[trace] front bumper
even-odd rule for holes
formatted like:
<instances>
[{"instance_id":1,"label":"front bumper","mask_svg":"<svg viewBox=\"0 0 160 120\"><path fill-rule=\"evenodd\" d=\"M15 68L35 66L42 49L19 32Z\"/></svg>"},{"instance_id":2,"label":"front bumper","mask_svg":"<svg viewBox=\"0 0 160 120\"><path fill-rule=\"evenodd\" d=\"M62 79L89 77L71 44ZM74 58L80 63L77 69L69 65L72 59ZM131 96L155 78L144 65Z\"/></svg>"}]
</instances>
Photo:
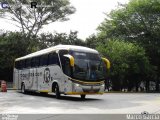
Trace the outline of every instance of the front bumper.
<instances>
[{"instance_id":1,"label":"front bumper","mask_svg":"<svg viewBox=\"0 0 160 120\"><path fill-rule=\"evenodd\" d=\"M71 95L76 95L91 94L103 94L104 92L105 87L104 84L98 85L85 85L74 83L72 83L72 91L66 93L66 94Z\"/></svg>"}]
</instances>

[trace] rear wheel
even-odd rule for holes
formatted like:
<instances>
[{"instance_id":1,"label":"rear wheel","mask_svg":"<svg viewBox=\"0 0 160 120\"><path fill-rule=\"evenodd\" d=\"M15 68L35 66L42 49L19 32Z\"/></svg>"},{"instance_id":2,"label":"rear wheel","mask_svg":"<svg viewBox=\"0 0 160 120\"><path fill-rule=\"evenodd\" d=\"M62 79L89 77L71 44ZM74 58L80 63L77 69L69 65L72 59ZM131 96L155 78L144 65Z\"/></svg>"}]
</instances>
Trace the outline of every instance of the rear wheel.
<instances>
[{"instance_id":1,"label":"rear wheel","mask_svg":"<svg viewBox=\"0 0 160 120\"><path fill-rule=\"evenodd\" d=\"M26 92L24 82L21 87L21 91L24 95Z\"/></svg>"},{"instance_id":2,"label":"rear wheel","mask_svg":"<svg viewBox=\"0 0 160 120\"><path fill-rule=\"evenodd\" d=\"M60 95L59 88L58 84L56 84L55 89L56 98L59 99L60 99Z\"/></svg>"},{"instance_id":3,"label":"rear wheel","mask_svg":"<svg viewBox=\"0 0 160 120\"><path fill-rule=\"evenodd\" d=\"M87 95L81 95L81 99L84 100L86 96Z\"/></svg>"}]
</instances>

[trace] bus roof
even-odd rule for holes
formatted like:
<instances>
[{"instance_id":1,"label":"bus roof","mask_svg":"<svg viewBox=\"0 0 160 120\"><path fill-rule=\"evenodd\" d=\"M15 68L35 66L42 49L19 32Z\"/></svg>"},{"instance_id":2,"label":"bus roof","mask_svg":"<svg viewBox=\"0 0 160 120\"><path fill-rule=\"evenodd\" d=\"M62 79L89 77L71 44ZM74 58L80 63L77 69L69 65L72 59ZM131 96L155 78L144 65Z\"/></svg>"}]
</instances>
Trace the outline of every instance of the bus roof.
<instances>
[{"instance_id":1,"label":"bus roof","mask_svg":"<svg viewBox=\"0 0 160 120\"><path fill-rule=\"evenodd\" d=\"M52 47L51 47L38 51L27 55L16 59L15 61L23 60L24 59L31 58L35 56L38 56L48 53L58 50L72 50L84 52L97 53L99 52L95 50L90 48L80 46L72 45L57 45Z\"/></svg>"}]
</instances>

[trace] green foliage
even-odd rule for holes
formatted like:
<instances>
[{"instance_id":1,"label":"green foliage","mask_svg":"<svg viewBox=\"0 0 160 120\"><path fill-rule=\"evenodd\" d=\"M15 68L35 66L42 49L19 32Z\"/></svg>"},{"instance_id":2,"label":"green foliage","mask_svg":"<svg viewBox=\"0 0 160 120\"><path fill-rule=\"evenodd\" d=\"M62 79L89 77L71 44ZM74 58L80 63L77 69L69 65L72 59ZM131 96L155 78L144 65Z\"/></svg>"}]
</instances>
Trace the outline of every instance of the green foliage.
<instances>
[{"instance_id":1,"label":"green foliage","mask_svg":"<svg viewBox=\"0 0 160 120\"><path fill-rule=\"evenodd\" d=\"M28 43L23 38L22 40L23 36L22 34L17 32L18 33L14 33L10 32L12 33L2 33L0 36L0 79L2 79L12 81L12 72L15 58L25 55L27 52Z\"/></svg>"},{"instance_id":2,"label":"green foliage","mask_svg":"<svg viewBox=\"0 0 160 120\"><path fill-rule=\"evenodd\" d=\"M117 37L123 38L128 40L139 40L139 42L146 42L144 43L155 42L151 40L156 37L158 35L157 33L160 29L159 24L160 26L160 13L159 15L160 9L160 1L158 0L132 0L126 5L121 6L119 9L117 9L113 10L99 27L98 29L101 31L100 34L100 36L102 36L106 38ZM148 39L153 38L150 40ZM149 40L144 40L147 39Z\"/></svg>"},{"instance_id":3,"label":"green foliage","mask_svg":"<svg viewBox=\"0 0 160 120\"><path fill-rule=\"evenodd\" d=\"M96 48L96 47L98 44L99 43L102 41L99 41L96 35L93 34L87 38L86 39L85 41L86 45L87 46L91 48Z\"/></svg>"},{"instance_id":4,"label":"green foliage","mask_svg":"<svg viewBox=\"0 0 160 120\"><path fill-rule=\"evenodd\" d=\"M76 45L85 46L85 42L82 40L78 38L77 33L79 32L75 31L69 31L71 32L67 35L66 33L58 33L50 34L52 33L44 34L44 33L40 35L39 40L39 48L41 49L53 46L60 44L71 45Z\"/></svg>"},{"instance_id":5,"label":"green foliage","mask_svg":"<svg viewBox=\"0 0 160 120\"><path fill-rule=\"evenodd\" d=\"M157 92L159 88L160 78L160 33L159 35L160 27L160 1L158 0L130 0L128 4L122 5L117 8L107 15L106 19L103 22L98 28L99 32L98 34L98 38L102 40L113 39L122 39L126 41L129 41L133 43L137 43L141 46L144 47L151 64L155 66L151 68L154 70L155 76L151 78L147 78L154 81L155 79L157 87Z\"/></svg>"},{"instance_id":6,"label":"green foliage","mask_svg":"<svg viewBox=\"0 0 160 120\"><path fill-rule=\"evenodd\" d=\"M8 67L11 67L15 58L25 54L27 47L26 49L27 43L23 38L22 40L22 34L20 33L5 33L7 34L2 34L0 37L0 57L1 55L0 63L1 69Z\"/></svg>"},{"instance_id":7,"label":"green foliage","mask_svg":"<svg viewBox=\"0 0 160 120\"><path fill-rule=\"evenodd\" d=\"M99 46L97 48L98 51L104 56L110 60L111 64L111 69L110 76L112 81L113 89L115 90L119 90L126 87L130 86L130 89L134 87L134 83L137 84L138 84L143 80L143 76L148 74L149 68L149 63L148 59L145 55L145 50L141 47L139 45L123 41L117 40L109 40L104 44L99 44Z\"/></svg>"}]
</instances>

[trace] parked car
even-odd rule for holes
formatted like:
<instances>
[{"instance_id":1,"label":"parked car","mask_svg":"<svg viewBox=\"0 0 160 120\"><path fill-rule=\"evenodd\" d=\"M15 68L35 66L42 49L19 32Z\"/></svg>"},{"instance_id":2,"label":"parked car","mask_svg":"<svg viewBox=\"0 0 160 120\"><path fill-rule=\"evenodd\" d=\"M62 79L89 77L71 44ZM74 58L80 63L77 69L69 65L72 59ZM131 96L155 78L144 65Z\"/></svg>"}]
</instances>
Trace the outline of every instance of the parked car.
<instances>
[{"instance_id":1,"label":"parked car","mask_svg":"<svg viewBox=\"0 0 160 120\"><path fill-rule=\"evenodd\" d=\"M7 86L6 81L2 80L0 80L0 91L3 92L7 92Z\"/></svg>"}]
</instances>

